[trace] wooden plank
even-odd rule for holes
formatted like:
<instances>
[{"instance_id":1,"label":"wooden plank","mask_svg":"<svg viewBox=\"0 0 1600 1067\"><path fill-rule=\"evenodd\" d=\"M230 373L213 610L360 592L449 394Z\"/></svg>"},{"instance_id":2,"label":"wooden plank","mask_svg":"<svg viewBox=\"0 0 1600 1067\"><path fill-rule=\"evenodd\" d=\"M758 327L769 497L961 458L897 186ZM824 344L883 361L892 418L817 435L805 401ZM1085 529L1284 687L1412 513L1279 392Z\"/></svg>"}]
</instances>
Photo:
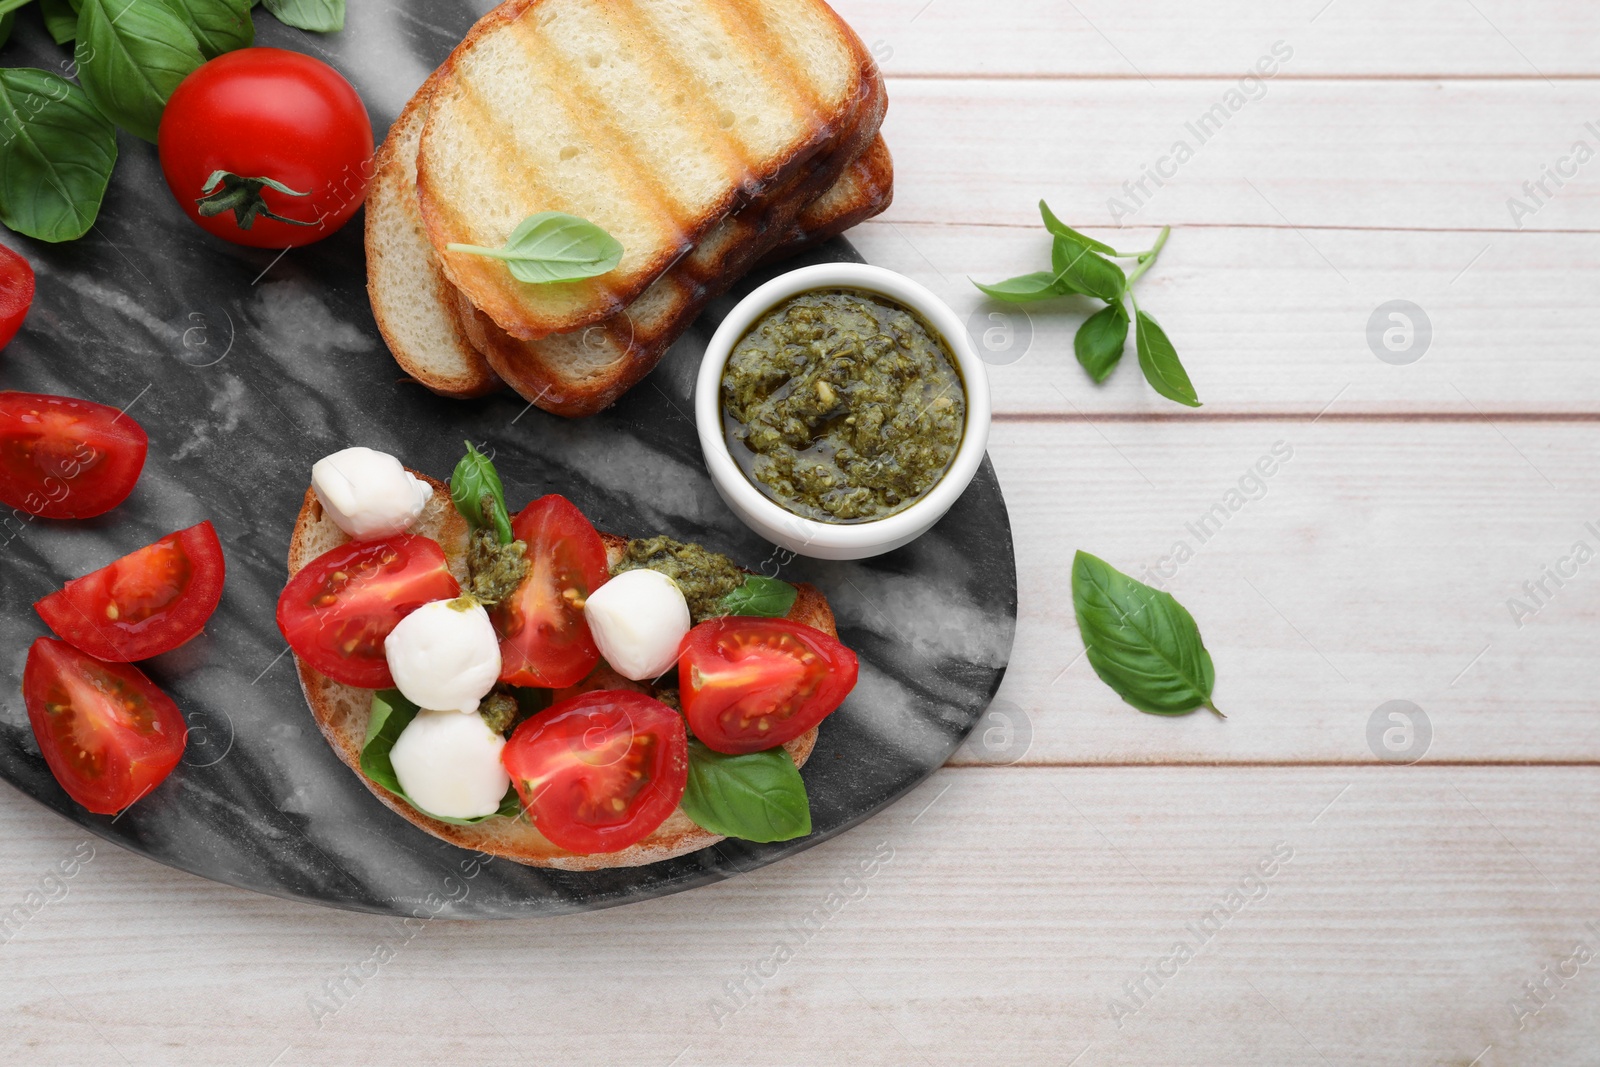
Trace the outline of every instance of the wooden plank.
<instances>
[{"instance_id":1,"label":"wooden plank","mask_svg":"<svg viewBox=\"0 0 1600 1067\"><path fill-rule=\"evenodd\" d=\"M980 0L839 0L833 5L875 50L889 75L970 74L1009 77L1033 75L1155 78L1177 74L1238 76L1280 39L1295 49L1287 69L1295 74L1380 76L1397 74L1504 75L1535 78L1596 74L1600 61L1591 44L1600 30L1600 16L1590 4L1520 4L1510 0L1475 0L1472 5L1443 0L1418 0L1402 5L1373 0L1303 0L1275 5L1236 0L1200 5L1164 0L1128 5L1109 0L1007 0L1003 7Z\"/></svg>"},{"instance_id":2,"label":"wooden plank","mask_svg":"<svg viewBox=\"0 0 1600 1067\"><path fill-rule=\"evenodd\" d=\"M1569 559L1578 541L1600 557L1600 480L1591 463L1593 428L1583 424L1349 423L1299 422L997 424L990 444L1014 527L1021 607L1016 644L1001 698L1021 713L1033 737L1027 760L1048 762L1375 761L1368 724L1387 701L1412 700L1432 722L1428 760L1600 760L1600 728L1594 717L1592 632L1600 607L1600 562ZM1171 721L1136 713L1101 683L1083 659L1070 596L1070 558L1080 548L1175 594L1195 616L1217 666L1216 700L1228 722L1204 713ZM896 598L864 587L892 617ZM1576 573L1564 579L1549 578L1547 567Z\"/></svg>"},{"instance_id":3,"label":"wooden plank","mask_svg":"<svg viewBox=\"0 0 1600 1067\"><path fill-rule=\"evenodd\" d=\"M892 86L884 133L896 159L895 203L885 217L895 221L1037 224L1037 199L1047 197L1067 223L1083 226L1213 224L1313 227L1585 230L1600 230L1600 158L1579 166L1572 146L1582 139L1592 154L1600 151L1600 103L1600 81L1270 81L1251 100L1239 95L1229 111L1228 86L1209 79L1159 82L958 80L902 80ZM1561 189L1545 177L1543 168L1562 165L1571 177ZM1535 201L1522 187L1543 177L1548 191ZM1513 217L1507 204L1519 196L1531 214ZM1168 174L1160 188L1144 172L1159 165ZM1173 152L1180 140L1192 155L1180 164ZM1197 124L1214 107L1215 116L1203 131Z\"/></svg>"},{"instance_id":4,"label":"wooden plank","mask_svg":"<svg viewBox=\"0 0 1600 1067\"><path fill-rule=\"evenodd\" d=\"M1478 412L1593 414L1600 411L1600 362L1592 358L1590 338L1600 335L1600 310L1590 296L1600 265L1600 244L1587 234L1316 231L1311 246L1293 230L1191 227L1175 230L1154 268L1135 287L1140 306L1153 313L1172 337L1205 405L1201 417L1269 414L1341 417L1364 414L1444 413L1470 417ZM878 221L854 229L850 237L868 261L905 273L926 285L971 322L973 335L989 354L995 409L1001 413L1188 415L1145 385L1130 346L1124 366L1097 388L1076 363L1071 343L1077 328L1100 304L1081 297L1023 306L989 302L968 280L993 281L1049 266L1049 238L1042 229ZM1426 334L1383 336L1393 322L1379 309L1393 300L1410 300L1427 318ZM1148 248L1155 230L1092 230L1124 250Z\"/></svg>"},{"instance_id":5,"label":"wooden plank","mask_svg":"<svg viewBox=\"0 0 1600 1067\"><path fill-rule=\"evenodd\" d=\"M1509 1004L1572 953L1574 941L1600 946L1590 827L1600 815L1600 777L1584 769L1312 768L951 769L859 829L783 864L688 894L600 914L518 925L428 923L402 941L389 923L252 896L162 868L106 847L9 942L0 992L5 1060L45 1065L85 1062L206 1063L490 1062L533 1051L542 1063L749 1064L756 1048L782 1063L1027 1063L1319 1063L1497 1065L1581 1062L1600 1035L1590 963L1520 1032ZM77 830L7 791L0 798L0 825L10 843L0 893L10 906L81 839ZM1159 989L1142 972L1205 938L1189 960L1170 965ZM335 1010L315 1017L307 1002L344 982ZM353 982L382 942L395 954ZM1138 1008L1116 1022L1113 1003Z\"/></svg>"}]
</instances>

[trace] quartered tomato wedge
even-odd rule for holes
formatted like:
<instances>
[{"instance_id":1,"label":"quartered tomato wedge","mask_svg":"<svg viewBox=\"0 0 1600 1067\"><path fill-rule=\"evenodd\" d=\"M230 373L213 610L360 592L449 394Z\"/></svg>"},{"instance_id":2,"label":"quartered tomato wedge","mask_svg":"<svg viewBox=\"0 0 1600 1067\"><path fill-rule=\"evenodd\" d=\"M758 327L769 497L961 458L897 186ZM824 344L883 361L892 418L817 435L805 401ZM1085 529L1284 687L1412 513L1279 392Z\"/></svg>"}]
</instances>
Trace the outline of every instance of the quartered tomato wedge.
<instances>
[{"instance_id":1,"label":"quartered tomato wedge","mask_svg":"<svg viewBox=\"0 0 1600 1067\"><path fill-rule=\"evenodd\" d=\"M35 275L28 261L7 247L0 246L0 348L5 347L11 341L22 324L30 308L35 292Z\"/></svg>"},{"instance_id":2,"label":"quartered tomato wedge","mask_svg":"<svg viewBox=\"0 0 1600 1067\"><path fill-rule=\"evenodd\" d=\"M350 542L318 557L291 578L280 597L277 610L277 625L294 651L316 669L337 682L368 689L390 688L394 683L385 656L384 641L404 617L428 602L456 598L460 591L440 545L428 537L401 535L380 540Z\"/></svg>"},{"instance_id":3,"label":"quartered tomato wedge","mask_svg":"<svg viewBox=\"0 0 1600 1067\"><path fill-rule=\"evenodd\" d=\"M167 536L86 576L70 581L60 590L36 603L36 610L56 634L80 650L103 661L128 662L149 658L180 646L200 632L217 607L223 590L225 566L221 545L212 524L208 521Z\"/></svg>"},{"instance_id":4,"label":"quartered tomato wedge","mask_svg":"<svg viewBox=\"0 0 1600 1067\"><path fill-rule=\"evenodd\" d=\"M58 640L41 637L31 646L24 671L23 692L32 728L46 761L58 782L75 801L94 813L117 813L161 783L179 762L186 744L186 725L175 703L140 671L130 665L102 663Z\"/></svg>"},{"instance_id":5,"label":"quartered tomato wedge","mask_svg":"<svg viewBox=\"0 0 1600 1067\"><path fill-rule=\"evenodd\" d=\"M578 684L598 664L600 655L584 618L582 606L587 597L609 578L604 542L576 505L560 495L548 495L530 503L512 521L513 534L527 545L528 574L513 595L499 605L493 617L501 639L502 681L513 685L557 689Z\"/></svg>"},{"instance_id":6,"label":"quartered tomato wedge","mask_svg":"<svg viewBox=\"0 0 1600 1067\"><path fill-rule=\"evenodd\" d=\"M148 448L147 434L133 419L114 408L84 400L39 394L4 392L0 394L0 502L31 515L54 519L86 518L102 514L119 505L131 493L142 470Z\"/></svg>"},{"instance_id":7,"label":"quartered tomato wedge","mask_svg":"<svg viewBox=\"0 0 1600 1067\"><path fill-rule=\"evenodd\" d=\"M684 639L679 662L680 696L689 727L697 738L716 751L729 754L751 753L778 746L806 732L835 710L856 685L858 658L836 639L812 627L782 619L728 616L700 623Z\"/></svg>"},{"instance_id":8,"label":"quartered tomato wedge","mask_svg":"<svg viewBox=\"0 0 1600 1067\"><path fill-rule=\"evenodd\" d=\"M501 755L526 812L540 832L554 844L577 854L617 852L647 838L676 809L685 789L688 767L687 737L681 717L668 706L640 693L619 690L593 692L556 704L518 726Z\"/></svg>"}]
</instances>

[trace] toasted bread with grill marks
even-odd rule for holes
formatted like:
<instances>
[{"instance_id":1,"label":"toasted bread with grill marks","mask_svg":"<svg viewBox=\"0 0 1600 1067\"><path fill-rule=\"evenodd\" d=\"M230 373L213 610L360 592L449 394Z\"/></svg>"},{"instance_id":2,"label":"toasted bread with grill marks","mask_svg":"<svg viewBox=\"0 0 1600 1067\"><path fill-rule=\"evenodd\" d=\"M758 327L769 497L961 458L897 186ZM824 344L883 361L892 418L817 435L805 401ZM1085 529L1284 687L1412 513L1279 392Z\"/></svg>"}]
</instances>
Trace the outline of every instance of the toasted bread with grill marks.
<instances>
[{"instance_id":1,"label":"toasted bread with grill marks","mask_svg":"<svg viewBox=\"0 0 1600 1067\"><path fill-rule=\"evenodd\" d=\"M585 329L524 342L509 335L459 290L454 303L458 326L504 382L537 407L569 418L591 415L605 408L647 375L711 300L722 294L802 227L806 206L823 192L831 203L818 214L834 216L818 228L819 241L887 205L893 178L892 158L877 134L865 140L860 132L839 144L834 151L855 156L845 177L831 183L822 169L796 179L793 195L769 205L753 205L726 217L701 238L692 251L620 313Z\"/></svg>"},{"instance_id":2,"label":"toasted bread with grill marks","mask_svg":"<svg viewBox=\"0 0 1600 1067\"><path fill-rule=\"evenodd\" d=\"M727 215L746 204L774 202L795 192L795 181L820 168L828 172L806 199L824 190L877 133L883 110L882 78L856 34L821 0L510 0L481 19L436 74L419 149L417 170L421 217L446 277L509 335L525 340L581 329L622 311ZM539 285L518 282L500 260L448 249L455 242L498 248L526 217L545 210L566 211L595 223L621 242L625 252L617 268L598 278ZM855 151L841 157L835 146L846 135L860 138Z\"/></svg>"},{"instance_id":3,"label":"toasted bread with grill marks","mask_svg":"<svg viewBox=\"0 0 1600 1067\"><path fill-rule=\"evenodd\" d=\"M299 677L315 722L338 756L383 804L424 831L450 843L536 867L583 870L642 865L681 856L718 843L724 839L700 828L677 808L657 830L640 843L615 853L584 855L570 853L550 843L527 818L491 818L472 825L448 824L422 814L360 771L360 753L365 741L372 691L335 683L295 656ZM439 541L457 578L465 582L468 528L451 503L448 485L412 470L434 488L433 496L412 532ZM317 557L349 539L324 513L313 492L308 490L296 523L287 558L290 577ZM813 586L803 583L789 618L836 636L834 617L824 596ZM804 764L815 747L816 728L784 745L798 766ZM609 561L615 564L626 550L627 539L603 533ZM644 688L635 683L619 681L621 687Z\"/></svg>"},{"instance_id":4,"label":"toasted bread with grill marks","mask_svg":"<svg viewBox=\"0 0 1600 1067\"><path fill-rule=\"evenodd\" d=\"M411 377L435 393L456 398L483 396L505 385L479 349L514 343L487 319L474 326L475 308L458 303L458 291L445 278L424 231L416 196L415 161L430 88L425 83L395 121L379 153L366 204L366 240L369 297L377 325L397 363ZM819 243L886 209L892 197L893 165L887 148L880 135L835 183L803 208L795 225L767 260L778 259ZM606 406L651 368L678 335L661 333L649 345L639 337L635 359L644 363L626 383L601 381L611 367L616 374L626 369L626 360L590 352L601 336L588 331L571 368L564 367L560 341L530 342L528 358L543 376L528 392L537 397L547 381L566 381L558 396L588 393L580 403L546 397L551 411L574 416ZM492 340L485 333L472 340L475 329L500 334ZM693 315L674 318L686 328Z\"/></svg>"}]
</instances>

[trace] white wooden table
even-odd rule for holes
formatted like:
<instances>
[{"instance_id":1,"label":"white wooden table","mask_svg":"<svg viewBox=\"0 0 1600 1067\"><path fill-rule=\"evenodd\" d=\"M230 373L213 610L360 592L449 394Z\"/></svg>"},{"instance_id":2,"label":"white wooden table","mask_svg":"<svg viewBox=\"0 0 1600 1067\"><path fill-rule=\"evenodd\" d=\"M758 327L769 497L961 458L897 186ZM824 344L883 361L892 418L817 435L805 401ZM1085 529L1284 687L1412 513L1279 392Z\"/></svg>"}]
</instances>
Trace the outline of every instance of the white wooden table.
<instances>
[{"instance_id":1,"label":"white wooden table","mask_svg":"<svg viewBox=\"0 0 1600 1067\"><path fill-rule=\"evenodd\" d=\"M1129 359L1105 388L1091 386L1070 355L1076 312L1035 311L1028 354L993 371L997 410L992 446L1015 528L1022 614L1004 699L1031 742L1014 766L957 760L890 812L800 857L714 887L613 912L517 925L428 924L419 930L255 896L174 872L104 845L0 951L0 1062L23 1064L593 1063L598 1064L1595 1064L1600 1058L1600 908L1594 829L1600 812L1600 704L1594 683L1600 561L1560 564L1579 540L1600 552L1594 422L1600 417L1600 162L1569 159L1576 141L1600 152L1600 7L1578 0L1226 0L846 0L839 4L889 74L897 189L892 211L854 234L867 259L913 275L966 312L980 304L965 278L1022 274L1048 261L1033 204L1044 195L1069 223L1110 237L1112 196L1135 208L1115 242L1137 248L1164 223L1176 229L1139 294L1172 335L1207 406L1193 413L1156 398ZM1166 584L1197 616L1217 665L1216 701L1230 719L1146 717L1119 702L1082 660L1067 587L1070 555L1081 546L1136 574L1186 539L1196 551ZM14 792L0 789L0 911L85 846L82 833ZM1422 358L1399 366L1374 355L1367 321L1392 299L1422 307L1433 332ZM1293 454L1203 545L1187 529L1279 443ZM1242 102L1163 186L1127 193L1232 88ZM849 900L805 939L794 926L842 887ZM1290 53L1270 80L1239 82L1275 46ZM1396 699L1422 709L1406 724L1373 713ZM1420 763L1394 766L1377 758L1387 743ZM846 880L876 854L872 876Z\"/></svg>"}]
</instances>

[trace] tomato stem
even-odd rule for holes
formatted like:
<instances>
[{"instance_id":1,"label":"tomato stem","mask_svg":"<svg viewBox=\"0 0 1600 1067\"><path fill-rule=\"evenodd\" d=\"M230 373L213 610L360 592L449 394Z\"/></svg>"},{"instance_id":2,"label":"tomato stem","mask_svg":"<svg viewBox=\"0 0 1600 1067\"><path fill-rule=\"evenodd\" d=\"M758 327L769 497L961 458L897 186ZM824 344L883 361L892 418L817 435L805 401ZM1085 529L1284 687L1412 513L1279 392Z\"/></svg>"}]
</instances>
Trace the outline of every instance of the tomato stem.
<instances>
[{"instance_id":1,"label":"tomato stem","mask_svg":"<svg viewBox=\"0 0 1600 1067\"><path fill-rule=\"evenodd\" d=\"M201 216L212 217L230 211L234 212L236 224L243 230L250 231L255 220L262 217L293 225L306 226L318 225L321 220L305 221L285 217L270 211L262 195L262 189L268 187L290 196L302 197L309 196L269 177L243 177L224 170L217 170L210 175L202 189L203 196L196 200Z\"/></svg>"}]
</instances>

